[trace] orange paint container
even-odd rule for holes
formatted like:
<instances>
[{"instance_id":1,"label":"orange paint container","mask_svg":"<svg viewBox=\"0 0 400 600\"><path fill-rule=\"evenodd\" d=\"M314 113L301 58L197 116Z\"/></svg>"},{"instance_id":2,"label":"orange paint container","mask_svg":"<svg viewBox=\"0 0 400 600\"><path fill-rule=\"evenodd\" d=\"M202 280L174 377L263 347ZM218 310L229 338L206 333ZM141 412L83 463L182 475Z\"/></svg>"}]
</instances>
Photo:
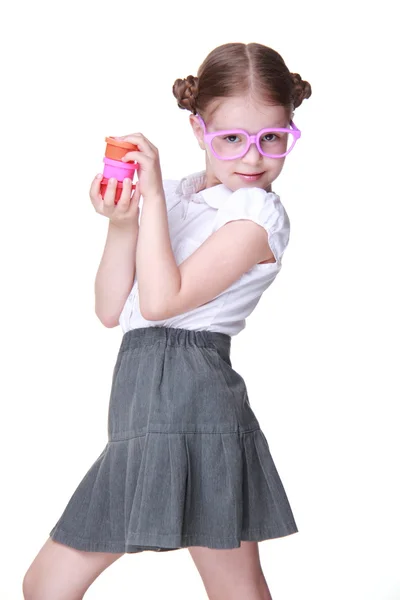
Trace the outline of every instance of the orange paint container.
<instances>
[{"instance_id":1,"label":"orange paint container","mask_svg":"<svg viewBox=\"0 0 400 600\"><path fill-rule=\"evenodd\" d=\"M124 155L128 152L133 151L137 151L138 149L137 145L127 142L117 140L113 137L105 137L106 145L105 156L110 159L115 160L121 160Z\"/></svg>"}]
</instances>

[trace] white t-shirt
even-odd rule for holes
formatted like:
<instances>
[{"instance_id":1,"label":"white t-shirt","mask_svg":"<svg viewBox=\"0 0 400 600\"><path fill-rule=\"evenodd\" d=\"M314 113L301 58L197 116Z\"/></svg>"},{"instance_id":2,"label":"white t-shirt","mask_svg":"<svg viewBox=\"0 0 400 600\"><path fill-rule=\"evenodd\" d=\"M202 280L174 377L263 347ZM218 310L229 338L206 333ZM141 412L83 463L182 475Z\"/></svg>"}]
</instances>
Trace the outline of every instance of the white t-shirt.
<instances>
[{"instance_id":1,"label":"white t-shirt","mask_svg":"<svg viewBox=\"0 0 400 600\"><path fill-rule=\"evenodd\" d=\"M245 320L255 308L263 292L271 285L281 268L282 256L289 241L290 227L289 218L278 196L273 192L267 192L259 188L242 188L234 192L222 184L205 189L205 171L191 175L179 181L163 181L166 200L170 237L174 254L178 265L194 252L212 233L229 221L240 219L250 219L263 226L268 233L270 247L276 259L275 263L257 264L244 274L232 285L206 304L168 319L159 321L149 321L143 318L139 309L139 296L137 276L118 321L124 333L132 329L151 326L161 326L226 333L231 336L238 334L245 326Z\"/></svg>"}]
</instances>

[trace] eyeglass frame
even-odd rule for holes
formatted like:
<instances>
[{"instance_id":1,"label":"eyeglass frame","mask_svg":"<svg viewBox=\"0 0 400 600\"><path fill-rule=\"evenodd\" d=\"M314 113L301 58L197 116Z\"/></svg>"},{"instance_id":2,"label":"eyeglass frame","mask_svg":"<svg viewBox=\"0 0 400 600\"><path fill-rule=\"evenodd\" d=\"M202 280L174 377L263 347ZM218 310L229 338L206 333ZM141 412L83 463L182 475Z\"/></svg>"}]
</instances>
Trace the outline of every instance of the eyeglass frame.
<instances>
[{"instance_id":1,"label":"eyeglass frame","mask_svg":"<svg viewBox=\"0 0 400 600\"><path fill-rule=\"evenodd\" d=\"M254 143L261 155L270 158L281 158L289 154L294 147L297 141L301 136L301 132L291 119L289 126L293 129L285 128L264 128L254 135L249 134L247 131L241 129L223 130L212 132L207 132L205 123L201 116L197 112L198 119L204 130L204 140L210 148L214 156L220 160L234 160L242 157L246 155L251 145ZM221 157L214 149L212 145L212 139L215 137L229 134L244 134L247 139L247 144L245 150L237 156L229 157ZM268 132L284 132L292 134L294 138L293 144L291 146L284 154L278 155L271 155L262 151L259 140L262 133L267 133Z\"/></svg>"}]
</instances>

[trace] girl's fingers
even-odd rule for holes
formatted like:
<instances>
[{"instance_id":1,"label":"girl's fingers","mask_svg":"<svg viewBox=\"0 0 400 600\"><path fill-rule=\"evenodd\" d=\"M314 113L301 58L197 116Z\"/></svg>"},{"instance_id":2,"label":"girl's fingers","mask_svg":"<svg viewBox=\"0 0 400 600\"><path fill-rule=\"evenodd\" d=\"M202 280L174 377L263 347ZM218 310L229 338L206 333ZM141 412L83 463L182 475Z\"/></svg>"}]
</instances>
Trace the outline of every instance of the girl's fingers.
<instances>
[{"instance_id":1,"label":"girl's fingers","mask_svg":"<svg viewBox=\"0 0 400 600\"><path fill-rule=\"evenodd\" d=\"M132 179L128 178L124 178L121 196L116 203L117 180L113 178L109 179L103 198L100 191L100 185L104 175L100 177L95 177L90 187L90 197L93 205L97 212L109 218L127 215L136 213L138 203L140 198L139 185L137 181L136 186L136 190L132 195Z\"/></svg>"},{"instance_id":2,"label":"girl's fingers","mask_svg":"<svg viewBox=\"0 0 400 600\"><path fill-rule=\"evenodd\" d=\"M116 205L114 210L115 214L123 213L127 212L130 206L132 189L132 180L126 177L123 182L123 186L121 196Z\"/></svg>"},{"instance_id":3,"label":"girl's fingers","mask_svg":"<svg viewBox=\"0 0 400 600\"><path fill-rule=\"evenodd\" d=\"M100 178L99 175L101 174L98 174L93 180L90 187L90 195L94 197L98 196L100 192L100 185L102 177L102 174Z\"/></svg>"},{"instance_id":4,"label":"girl's fingers","mask_svg":"<svg viewBox=\"0 0 400 600\"><path fill-rule=\"evenodd\" d=\"M117 140L129 142L134 144L138 146L139 150L146 153L146 151L153 155L157 150L155 146L144 136L140 133L135 133L137 134L132 134L116 138Z\"/></svg>"},{"instance_id":5,"label":"girl's fingers","mask_svg":"<svg viewBox=\"0 0 400 600\"><path fill-rule=\"evenodd\" d=\"M142 158L144 156L143 152L135 151L130 151L126 153L120 160L125 162L130 161L135 161L139 162L138 161L137 155L141 155Z\"/></svg>"},{"instance_id":6,"label":"girl's fingers","mask_svg":"<svg viewBox=\"0 0 400 600\"><path fill-rule=\"evenodd\" d=\"M132 136L142 136L142 134L138 132L134 133L133 133L123 136L115 136L115 139L121 141L129 141L129 139L128 138Z\"/></svg>"},{"instance_id":7,"label":"girl's fingers","mask_svg":"<svg viewBox=\"0 0 400 600\"><path fill-rule=\"evenodd\" d=\"M115 206L115 201L117 186L117 180L111 177L108 181L107 187L103 199L103 212L107 217L111 214Z\"/></svg>"},{"instance_id":8,"label":"girl's fingers","mask_svg":"<svg viewBox=\"0 0 400 600\"><path fill-rule=\"evenodd\" d=\"M131 151L124 155L121 159L121 161L126 162L135 161L141 166L145 166L150 164L153 160L152 156L147 155L144 153L140 151Z\"/></svg>"},{"instance_id":9,"label":"girl's fingers","mask_svg":"<svg viewBox=\"0 0 400 600\"><path fill-rule=\"evenodd\" d=\"M158 151L156 147L151 143L149 139L144 136L142 135L144 134L138 134L143 140L146 144L153 152L154 153L158 153Z\"/></svg>"},{"instance_id":10,"label":"girl's fingers","mask_svg":"<svg viewBox=\"0 0 400 600\"><path fill-rule=\"evenodd\" d=\"M100 190L100 186L103 175L99 173L100 177L96 176L92 182L89 192L90 198L97 212L101 209L103 203L103 199Z\"/></svg>"},{"instance_id":11,"label":"girl's fingers","mask_svg":"<svg viewBox=\"0 0 400 600\"><path fill-rule=\"evenodd\" d=\"M134 133L124 136L116 137L115 139L120 141L129 142L138 145L138 142L143 141L146 143L147 139L144 137L142 133Z\"/></svg>"},{"instance_id":12,"label":"girl's fingers","mask_svg":"<svg viewBox=\"0 0 400 600\"><path fill-rule=\"evenodd\" d=\"M151 148L152 149L154 154L158 154L158 150L157 147L148 140L147 141L148 143Z\"/></svg>"},{"instance_id":13,"label":"girl's fingers","mask_svg":"<svg viewBox=\"0 0 400 600\"><path fill-rule=\"evenodd\" d=\"M140 183L138 180L135 185L136 185L136 187L134 193L133 193L131 202L130 209L132 209L132 212L135 212L139 204L140 198Z\"/></svg>"}]
</instances>

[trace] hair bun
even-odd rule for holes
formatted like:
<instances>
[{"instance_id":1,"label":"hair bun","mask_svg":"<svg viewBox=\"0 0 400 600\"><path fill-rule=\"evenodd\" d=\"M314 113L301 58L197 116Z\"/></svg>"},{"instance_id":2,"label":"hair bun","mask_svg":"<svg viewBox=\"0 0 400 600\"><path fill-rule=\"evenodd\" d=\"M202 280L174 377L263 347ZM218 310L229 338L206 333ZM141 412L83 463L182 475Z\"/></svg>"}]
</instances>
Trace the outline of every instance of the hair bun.
<instances>
[{"instance_id":1,"label":"hair bun","mask_svg":"<svg viewBox=\"0 0 400 600\"><path fill-rule=\"evenodd\" d=\"M183 79L176 79L173 85L172 90L173 94L178 102L178 106L182 109L188 110L194 114L196 114L196 100L198 93L198 77L190 75Z\"/></svg>"},{"instance_id":2,"label":"hair bun","mask_svg":"<svg viewBox=\"0 0 400 600\"><path fill-rule=\"evenodd\" d=\"M290 73L293 84L293 98L294 108L300 106L304 99L310 98L312 92L310 84L306 81L302 80L301 76L297 73Z\"/></svg>"}]
</instances>

